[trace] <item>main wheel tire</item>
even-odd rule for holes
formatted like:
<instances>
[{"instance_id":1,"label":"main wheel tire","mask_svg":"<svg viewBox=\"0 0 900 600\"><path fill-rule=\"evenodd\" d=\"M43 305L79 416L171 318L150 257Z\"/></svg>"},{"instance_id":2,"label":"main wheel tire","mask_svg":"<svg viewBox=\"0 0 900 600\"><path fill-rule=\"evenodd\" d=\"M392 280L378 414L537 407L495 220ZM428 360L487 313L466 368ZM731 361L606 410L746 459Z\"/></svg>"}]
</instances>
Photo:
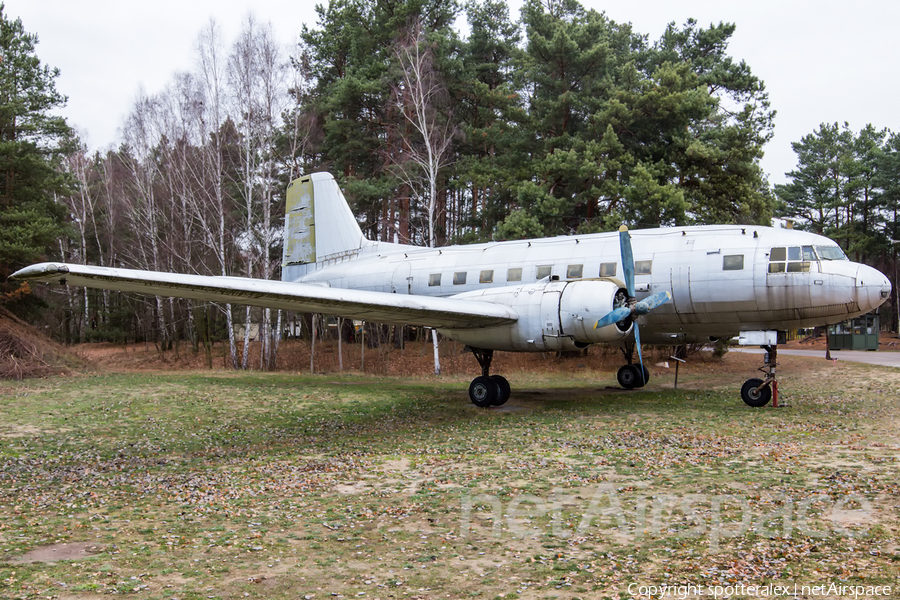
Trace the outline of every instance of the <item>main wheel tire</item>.
<instances>
[{"instance_id":1,"label":"main wheel tire","mask_svg":"<svg viewBox=\"0 0 900 600\"><path fill-rule=\"evenodd\" d=\"M638 388L643 387L649 382L650 376L649 370L643 365L633 365L635 368L638 374L643 373L643 379L639 376L634 387Z\"/></svg>"},{"instance_id":2,"label":"main wheel tire","mask_svg":"<svg viewBox=\"0 0 900 600\"><path fill-rule=\"evenodd\" d=\"M760 388L763 383L763 379L753 378L746 381L741 388L741 397L744 403L752 407L762 407L768 404L771 399L772 394L772 390L770 385Z\"/></svg>"},{"instance_id":3,"label":"main wheel tire","mask_svg":"<svg viewBox=\"0 0 900 600\"><path fill-rule=\"evenodd\" d=\"M619 369L616 376L618 384L625 389L632 389L639 386L640 374L639 367L632 364L626 364Z\"/></svg>"},{"instance_id":4,"label":"main wheel tire","mask_svg":"<svg viewBox=\"0 0 900 600\"><path fill-rule=\"evenodd\" d=\"M495 404L500 395L500 388L497 382L488 377L480 376L472 380L468 391L471 402L481 408L487 408Z\"/></svg>"},{"instance_id":5,"label":"main wheel tire","mask_svg":"<svg viewBox=\"0 0 900 600\"><path fill-rule=\"evenodd\" d=\"M493 405L496 406L500 406L506 403L510 396L511 392L511 388L507 379L500 375L491 375L490 379L498 385L499 391L498 396Z\"/></svg>"}]
</instances>

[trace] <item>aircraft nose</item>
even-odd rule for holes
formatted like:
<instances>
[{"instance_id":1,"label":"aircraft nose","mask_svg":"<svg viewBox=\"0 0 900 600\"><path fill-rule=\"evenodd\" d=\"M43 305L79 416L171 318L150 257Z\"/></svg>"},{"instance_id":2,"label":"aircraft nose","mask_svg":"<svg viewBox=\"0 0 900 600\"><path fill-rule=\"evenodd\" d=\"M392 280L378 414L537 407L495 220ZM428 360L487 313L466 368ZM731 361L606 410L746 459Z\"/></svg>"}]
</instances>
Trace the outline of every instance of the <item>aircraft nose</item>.
<instances>
[{"instance_id":1,"label":"aircraft nose","mask_svg":"<svg viewBox=\"0 0 900 600\"><path fill-rule=\"evenodd\" d=\"M866 265L860 265L858 270L856 279L857 285L857 295L860 308L866 312L874 310L886 301L891 296L892 286L888 278L878 270Z\"/></svg>"}]
</instances>

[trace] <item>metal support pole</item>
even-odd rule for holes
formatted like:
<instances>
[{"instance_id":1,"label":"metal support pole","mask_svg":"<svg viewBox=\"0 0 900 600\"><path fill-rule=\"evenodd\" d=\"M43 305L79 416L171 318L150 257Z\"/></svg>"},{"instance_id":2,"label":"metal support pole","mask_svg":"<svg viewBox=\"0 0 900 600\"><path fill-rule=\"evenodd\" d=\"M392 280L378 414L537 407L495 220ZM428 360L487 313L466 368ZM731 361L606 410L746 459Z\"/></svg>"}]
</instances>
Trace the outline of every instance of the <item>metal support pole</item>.
<instances>
[{"instance_id":1,"label":"metal support pole","mask_svg":"<svg viewBox=\"0 0 900 600\"><path fill-rule=\"evenodd\" d=\"M686 361L677 357L673 355L669 358L676 361L676 368L674 388L677 390L677 385L679 372L679 368L680 364L686 362Z\"/></svg>"}]
</instances>

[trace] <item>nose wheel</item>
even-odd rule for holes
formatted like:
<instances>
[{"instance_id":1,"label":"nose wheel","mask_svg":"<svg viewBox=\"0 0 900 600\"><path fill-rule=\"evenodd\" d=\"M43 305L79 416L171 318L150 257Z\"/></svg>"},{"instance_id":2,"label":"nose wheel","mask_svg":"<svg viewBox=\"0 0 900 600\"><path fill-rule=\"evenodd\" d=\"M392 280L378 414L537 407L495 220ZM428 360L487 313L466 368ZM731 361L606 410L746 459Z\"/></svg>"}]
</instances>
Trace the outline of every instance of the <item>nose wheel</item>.
<instances>
[{"instance_id":1,"label":"nose wheel","mask_svg":"<svg viewBox=\"0 0 900 600\"><path fill-rule=\"evenodd\" d=\"M511 388L509 382L502 376L489 374L490 367L494 351L469 348L472 352L482 369L482 375L472 380L468 390L469 397L473 404L481 408L488 408L492 406L501 406L510 398Z\"/></svg>"},{"instance_id":2,"label":"nose wheel","mask_svg":"<svg viewBox=\"0 0 900 600\"><path fill-rule=\"evenodd\" d=\"M755 378L748 379L741 388L741 397L746 405L757 408L765 406L772 400L774 407L778 407L778 390L776 377L777 355L777 345L762 346L767 352L764 366L758 369L765 374L765 379Z\"/></svg>"}]
</instances>

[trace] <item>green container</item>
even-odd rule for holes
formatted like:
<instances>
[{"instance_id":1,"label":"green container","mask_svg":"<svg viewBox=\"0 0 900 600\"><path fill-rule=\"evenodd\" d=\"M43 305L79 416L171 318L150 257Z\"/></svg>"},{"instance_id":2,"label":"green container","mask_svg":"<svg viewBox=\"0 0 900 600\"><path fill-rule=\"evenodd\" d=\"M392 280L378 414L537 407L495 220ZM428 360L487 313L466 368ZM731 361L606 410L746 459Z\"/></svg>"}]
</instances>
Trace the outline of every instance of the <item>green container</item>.
<instances>
[{"instance_id":1,"label":"green container","mask_svg":"<svg viewBox=\"0 0 900 600\"><path fill-rule=\"evenodd\" d=\"M878 349L880 324L878 315L869 314L861 316L851 320L829 326L829 350L870 350L874 351Z\"/></svg>"}]
</instances>

